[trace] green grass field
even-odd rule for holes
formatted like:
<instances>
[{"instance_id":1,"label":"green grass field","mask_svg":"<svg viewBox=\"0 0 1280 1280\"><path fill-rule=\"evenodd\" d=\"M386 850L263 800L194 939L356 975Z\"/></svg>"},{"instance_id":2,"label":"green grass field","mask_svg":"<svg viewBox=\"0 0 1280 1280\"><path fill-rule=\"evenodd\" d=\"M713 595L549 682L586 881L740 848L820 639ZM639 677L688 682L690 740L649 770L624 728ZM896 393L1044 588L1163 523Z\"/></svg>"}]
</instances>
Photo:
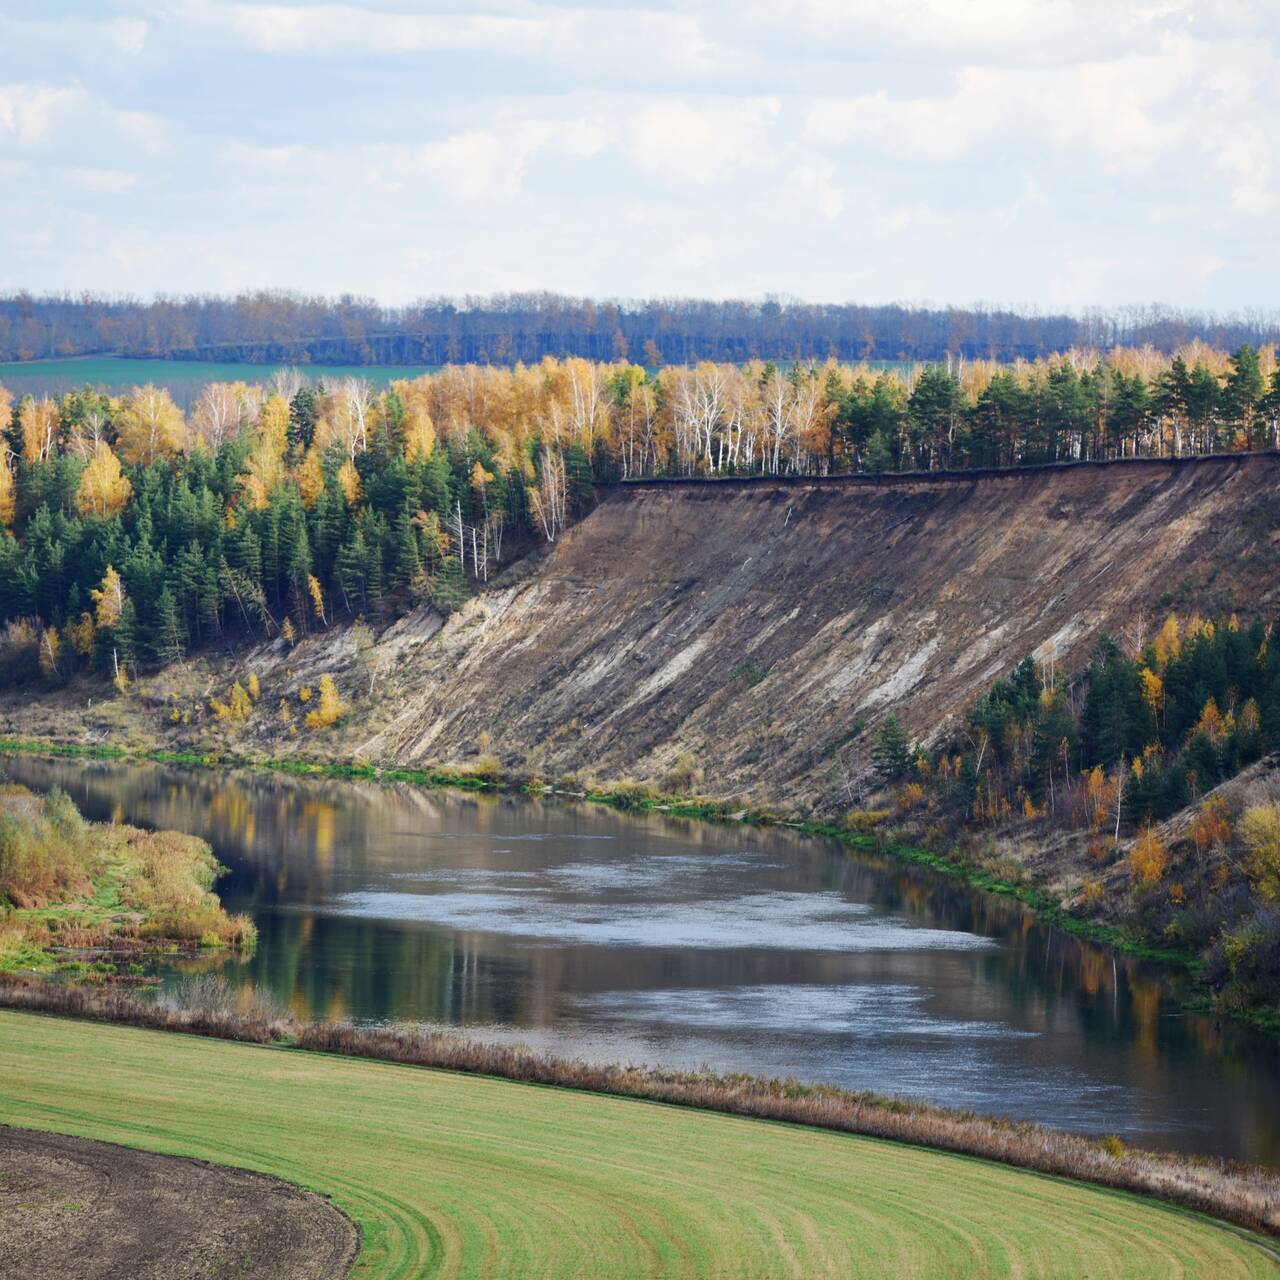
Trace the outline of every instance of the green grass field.
<instances>
[{"instance_id":1,"label":"green grass field","mask_svg":"<svg viewBox=\"0 0 1280 1280\"><path fill-rule=\"evenodd\" d=\"M355 1274L362 1277L481 1276L534 1277L712 1276L721 1277L896 1277L1203 1277L1210 1280L1280 1275L1270 1256L1245 1234L1162 1204L982 1162L859 1137L483 1078L0 1011L0 1123L64 1132L260 1170L329 1194L361 1224L366 1244Z\"/></svg>"}]
</instances>

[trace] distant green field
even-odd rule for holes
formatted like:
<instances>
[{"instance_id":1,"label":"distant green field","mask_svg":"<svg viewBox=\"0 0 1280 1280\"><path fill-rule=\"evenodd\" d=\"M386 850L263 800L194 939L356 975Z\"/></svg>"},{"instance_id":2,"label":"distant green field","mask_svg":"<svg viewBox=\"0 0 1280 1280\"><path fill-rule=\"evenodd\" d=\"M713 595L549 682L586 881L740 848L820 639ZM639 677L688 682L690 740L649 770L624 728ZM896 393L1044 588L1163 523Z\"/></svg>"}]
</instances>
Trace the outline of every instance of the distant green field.
<instances>
[{"instance_id":1,"label":"distant green field","mask_svg":"<svg viewBox=\"0 0 1280 1280\"><path fill-rule=\"evenodd\" d=\"M118 392L130 387L150 383L168 387L179 402L187 405L206 383L220 381L265 382L281 364L226 363L133 359L117 357L87 357L0 364L0 383L14 394L53 395L90 385L109 392ZM309 378L333 380L351 375L364 377L381 386L394 379L411 378L431 371L430 367L372 366L331 366L310 365L300 366Z\"/></svg>"},{"instance_id":2,"label":"distant green field","mask_svg":"<svg viewBox=\"0 0 1280 1280\"><path fill-rule=\"evenodd\" d=\"M1276 1276L1276 1267L1250 1238L1195 1215L1150 1201L959 1157L857 1137L697 1111L400 1066L5 1012L0 1014L0 1123L57 1131L264 1171L329 1194L362 1225L365 1245L355 1275L363 1277L751 1277L894 1277L1202 1277L1206 1280Z\"/></svg>"}]
</instances>

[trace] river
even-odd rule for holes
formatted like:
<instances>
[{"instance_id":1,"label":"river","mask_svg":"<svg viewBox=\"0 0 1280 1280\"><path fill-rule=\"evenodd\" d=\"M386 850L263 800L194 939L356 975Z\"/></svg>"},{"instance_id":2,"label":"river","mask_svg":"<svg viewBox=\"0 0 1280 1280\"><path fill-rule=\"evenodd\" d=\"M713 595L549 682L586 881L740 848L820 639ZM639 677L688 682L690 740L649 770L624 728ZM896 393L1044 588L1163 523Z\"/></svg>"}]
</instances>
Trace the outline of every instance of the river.
<instances>
[{"instance_id":1,"label":"river","mask_svg":"<svg viewBox=\"0 0 1280 1280\"><path fill-rule=\"evenodd\" d=\"M928 872L789 831L620 814L602 806L253 773L193 771L165 766L11 757L2 762L10 777L38 788L62 785L87 816L182 830L205 837L229 871L218 886L226 906L254 917L261 939L252 959L196 961L159 970L164 984L180 985L194 968L218 969L230 983L265 987L301 1016L430 1023L591 1059L751 1072L912 1096L1154 1146L1268 1162L1280 1161L1280 1046L1273 1040L1181 1012L1179 980L1037 923L1019 904L957 887Z\"/></svg>"}]
</instances>

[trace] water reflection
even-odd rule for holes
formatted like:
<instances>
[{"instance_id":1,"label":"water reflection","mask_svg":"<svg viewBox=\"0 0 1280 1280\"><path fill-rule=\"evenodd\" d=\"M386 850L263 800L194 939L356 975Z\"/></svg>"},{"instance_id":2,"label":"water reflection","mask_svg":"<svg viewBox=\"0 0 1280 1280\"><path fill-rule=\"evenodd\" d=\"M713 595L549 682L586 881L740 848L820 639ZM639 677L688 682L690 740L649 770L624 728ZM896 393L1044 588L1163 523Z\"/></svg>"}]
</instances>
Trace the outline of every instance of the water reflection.
<instances>
[{"instance_id":1,"label":"water reflection","mask_svg":"<svg viewBox=\"0 0 1280 1280\"><path fill-rule=\"evenodd\" d=\"M14 757L4 765L11 776L36 786L63 785L87 814L191 831L207 838L230 871L219 887L230 908L254 914L262 942L249 962L216 962L232 980L268 987L301 1015L462 1025L479 1034L604 1059L747 1070L906 1094L1179 1148L1269 1161L1279 1157L1275 1043L1178 1012L1177 980L1039 925L1016 903L964 891L925 872L783 831L758 831L509 797L477 797L403 787Z\"/></svg>"}]
</instances>

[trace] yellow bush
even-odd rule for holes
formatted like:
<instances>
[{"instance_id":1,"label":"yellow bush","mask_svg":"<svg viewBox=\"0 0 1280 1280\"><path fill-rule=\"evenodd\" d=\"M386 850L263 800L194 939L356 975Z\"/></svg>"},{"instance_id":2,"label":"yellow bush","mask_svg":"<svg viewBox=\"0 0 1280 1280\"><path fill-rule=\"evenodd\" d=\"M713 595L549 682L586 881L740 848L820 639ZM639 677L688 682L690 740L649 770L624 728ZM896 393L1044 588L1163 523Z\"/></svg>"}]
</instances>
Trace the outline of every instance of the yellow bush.
<instances>
[{"instance_id":1,"label":"yellow bush","mask_svg":"<svg viewBox=\"0 0 1280 1280\"><path fill-rule=\"evenodd\" d=\"M249 695L241 684L237 680L231 689L228 702L224 703L212 698L210 704L217 721L238 725L247 722L251 715L253 705Z\"/></svg>"},{"instance_id":2,"label":"yellow bush","mask_svg":"<svg viewBox=\"0 0 1280 1280\"><path fill-rule=\"evenodd\" d=\"M1130 855L1130 861L1134 876L1144 885L1150 885L1158 882L1162 877L1168 864L1168 856L1164 846L1154 829L1148 826L1136 843Z\"/></svg>"},{"instance_id":3,"label":"yellow bush","mask_svg":"<svg viewBox=\"0 0 1280 1280\"><path fill-rule=\"evenodd\" d=\"M319 698L317 707L306 715L305 722L309 729L323 729L331 726L348 710L340 699L333 677L328 674L321 676L319 683Z\"/></svg>"},{"instance_id":4,"label":"yellow bush","mask_svg":"<svg viewBox=\"0 0 1280 1280\"><path fill-rule=\"evenodd\" d=\"M1206 801L1192 821L1188 831L1198 853L1203 856L1215 848L1225 846L1232 838L1232 829L1225 802L1221 797L1215 796Z\"/></svg>"},{"instance_id":5,"label":"yellow bush","mask_svg":"<svg viewBox=\"0 0 1280 1280\"><path fill-rule=\"evenodd\" d=\"M1280 804L1269 803L1250 807L1244 814L1240 823L1240 833L1249 855L1247 869L1250 879L1259 895L1268 901L1280 901Z\"/></svg>"},{"instance_id":6,"label":"yellow bush","mask_svg":"<svg viewBox=\"0 0 1280 1280\"><path fill-rule=\"evenodd\" d=\"M897 794L895 801L897 810L901 813L909 812L920 806L924 799L924 788L920 783L912 782L903 786Z\"/></svg>"}]
</instances>

